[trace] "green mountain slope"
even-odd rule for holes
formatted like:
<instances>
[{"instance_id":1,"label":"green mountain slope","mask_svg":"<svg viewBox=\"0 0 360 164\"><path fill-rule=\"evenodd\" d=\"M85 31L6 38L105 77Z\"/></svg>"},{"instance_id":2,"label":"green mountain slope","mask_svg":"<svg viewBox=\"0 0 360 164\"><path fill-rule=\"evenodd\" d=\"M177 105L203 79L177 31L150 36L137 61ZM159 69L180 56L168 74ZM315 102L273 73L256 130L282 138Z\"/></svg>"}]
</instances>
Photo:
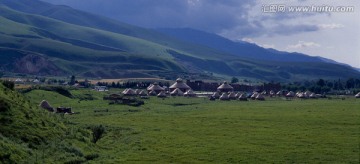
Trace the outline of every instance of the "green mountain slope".
<instances>
[{"instance_id":1,"label":"green mountain slope","mask_svg":"<svg viewBox=\"0 0 360 164\"><path fill-rule=\"evenodd\" d=\"M329 78L345 78L359 76L358 72L349 67L330 63L318 62L283 62L251 59L237 56L202 45L179 40L173 37L164 35L152 30L141 28L73 9L65 6L57 6L39 1L1 0L0 5L0 57L5 60L0 61L0 69L4 71L43 75L65 75L74 74L89 77L114 78L129 77L164 77L175 78L181 73L201 74L206 73L213 73L221 75L260 79L270 81L270 80L283 81L324 77ZM33 6L39 6L35 10Z\"/></svg>"}]
</instances>

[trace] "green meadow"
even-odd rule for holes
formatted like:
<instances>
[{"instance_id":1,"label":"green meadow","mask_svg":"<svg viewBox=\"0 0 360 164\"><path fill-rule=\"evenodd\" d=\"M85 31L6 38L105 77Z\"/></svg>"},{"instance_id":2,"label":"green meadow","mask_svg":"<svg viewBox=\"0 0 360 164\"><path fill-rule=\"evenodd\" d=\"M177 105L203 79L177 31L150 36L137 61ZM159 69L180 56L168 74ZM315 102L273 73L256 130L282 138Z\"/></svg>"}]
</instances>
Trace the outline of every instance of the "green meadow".
<instances>
[{"instance_id":1,"label":"green meadow","mask_svg":"<svg viewBox=\"0 0 360 164\"><path fill-rule=\"evenodd\" d=\"M109 105L109 102L101 98L108 93L85 90L71 90L73 97L69 98L54 92L39 90L34 90L25 94L33 105L37 105L40 101L45 99L54 107L61 106L72 107L73 112L78 113L71 115L62 115L70 134L79 139L67 140L84 154L90 154L95 157L88 163L358 163L360 159L360 100L350 97L344 100L335 98L330 99L302 100L297 99L289 101L281 98L268 98L264 101L210 101L206 98L196 98L172 97L163 99L155 97L145 100L145 105L138 107L123 105ZM88 142L91 137L89 127L100 126L105 127L105 134L95 143ZM88 134L89 136L81 137Z\"/></svg>"}]
</instances>

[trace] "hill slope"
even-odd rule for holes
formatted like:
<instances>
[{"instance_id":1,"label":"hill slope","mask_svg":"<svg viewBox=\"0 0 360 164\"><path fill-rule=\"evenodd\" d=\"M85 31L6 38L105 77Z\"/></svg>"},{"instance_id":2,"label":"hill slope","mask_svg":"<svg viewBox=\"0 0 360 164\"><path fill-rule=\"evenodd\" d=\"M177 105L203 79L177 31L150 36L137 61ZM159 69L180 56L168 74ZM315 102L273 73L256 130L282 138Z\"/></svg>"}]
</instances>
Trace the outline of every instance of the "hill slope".
<instances>
[{"instance_id":1,"label":"hill slope","mask_svg":"<svg viewBox=\"0 0 360 164\"><path fill-rule=\"evenodd\" d=\"M223 38L209 38L210 34L203 34L199 36L183 36L188 38L180 38L176 35L166 35L156 31L130 25L92 14L76 10L69 7L53 5L35 0L30 1L14 0L0 0L0 36L5 39L0 40L0 57L5 60L0 61L0 67L2 71L34 74L41 75L65 75L74 74L89 77L114 78L129 77L160 77L175 78L181 74L206 74L213 73L228 76L234 76L267 80L285 81L301 79L324 78L345 78L359 76L358 72L349 67L332 63L327 63L315 58L300 54L291 55L287 53L264 49L249 43L231 43ZM202 42L207 39L212 44ZM297 56L297 58L287 58L287 56Z\"/></svg>"}]
</instances>

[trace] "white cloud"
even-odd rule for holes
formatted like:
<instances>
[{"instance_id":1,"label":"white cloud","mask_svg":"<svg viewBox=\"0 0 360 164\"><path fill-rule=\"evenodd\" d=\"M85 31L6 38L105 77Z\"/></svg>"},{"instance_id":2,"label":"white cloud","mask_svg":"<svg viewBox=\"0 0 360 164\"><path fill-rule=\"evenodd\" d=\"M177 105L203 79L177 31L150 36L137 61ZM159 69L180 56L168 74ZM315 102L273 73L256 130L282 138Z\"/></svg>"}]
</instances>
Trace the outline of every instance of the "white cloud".
<instances>
[{"instance_id":1,"label":"white cloud","mask_svg":"<svg viewBox=\"0 0 360 164\"><path fill-rule=\"evenodd\" d=\"M251 43L255 43L255 41L251 38L245 38L247 37L243 38L240 40Z\"/></svg>"},{"instance_id":2,"label":"white cloud","mask_svg":"<svg viewBox=\"0 0 360 164\"><path fill-rule=\"evenodd\" d=\"M287 49L297 49L310 48L314 48L321 47L321 45L317 43L313 42L311 42L299 41L297 44L291 45L288 46Z\"/></svg>"},{"instance_id":3,"label":"white cloud","mask_svg":"<svg viewBox=\"0 0 360 164\"><path fill-rule=\"evenodd\" d=\"M243 41L255 44L261 47L266 48L275 48L275 45L273 44L265 44L267 43L264 44L257 42L251 38L250 38L244 37L246 38L242 38L241 41Z\"/></svg>"},{"instance_id":4,"label":"white cloud","mask_svg":"<svg viewBox=\"0 0 360 164\"><path fill-rule=\"evenodd\" d=\"M331 24L319 24L318 27L322 29L336 29L342 28L346 27L342 24L337 24L333 23Z\"/></svg>"}]
</instances>

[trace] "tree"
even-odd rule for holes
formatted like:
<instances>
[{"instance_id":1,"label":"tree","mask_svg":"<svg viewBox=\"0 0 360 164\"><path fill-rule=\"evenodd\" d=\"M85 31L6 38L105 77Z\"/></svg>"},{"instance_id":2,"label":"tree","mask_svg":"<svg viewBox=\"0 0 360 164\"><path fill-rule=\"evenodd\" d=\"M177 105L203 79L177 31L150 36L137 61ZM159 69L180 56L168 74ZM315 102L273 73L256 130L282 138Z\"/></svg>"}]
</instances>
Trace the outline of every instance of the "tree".
<instances>
[{"instance_id":1,"label":"tree","mask_svg":"<svg viewBox=\"0 0 360 164\"><path fill-rule=\"evenodd\" d=\"M355 87L355 79L353 78L351 78L347 80L346 83L346 87L347 89L351 89Z\"/></svg>"},{"instance_id":2,"label":"tree","mask_svg":"<svg viewBox=\"0 0 360 164\"><path fill-rule=\"evenodd\" d=\"M325 80L321 79L319 79L319 80L316 84L321 87L324 87L326 83L325 84Z\"/></svg>"},{"instance_id":3,"label":"tree","mask_svg":"<svg viewBox=\"0 0 360 164\"><path fill-rule=\"evenodd\" d=\"M235 83L239 82L239 79L235 77L232 77L231 82L231 83Z\"/></svg>"},{"instance_id":4,"label":"tree","mask_svg":"<svg viewBox=\"0 0 360 164\"><path fill-rule=\"evenodd\" d=\"M76 79L74 75L72 75L70 80L69 85L74 85L76 81Z\"/></svg>"}]
</instances>

